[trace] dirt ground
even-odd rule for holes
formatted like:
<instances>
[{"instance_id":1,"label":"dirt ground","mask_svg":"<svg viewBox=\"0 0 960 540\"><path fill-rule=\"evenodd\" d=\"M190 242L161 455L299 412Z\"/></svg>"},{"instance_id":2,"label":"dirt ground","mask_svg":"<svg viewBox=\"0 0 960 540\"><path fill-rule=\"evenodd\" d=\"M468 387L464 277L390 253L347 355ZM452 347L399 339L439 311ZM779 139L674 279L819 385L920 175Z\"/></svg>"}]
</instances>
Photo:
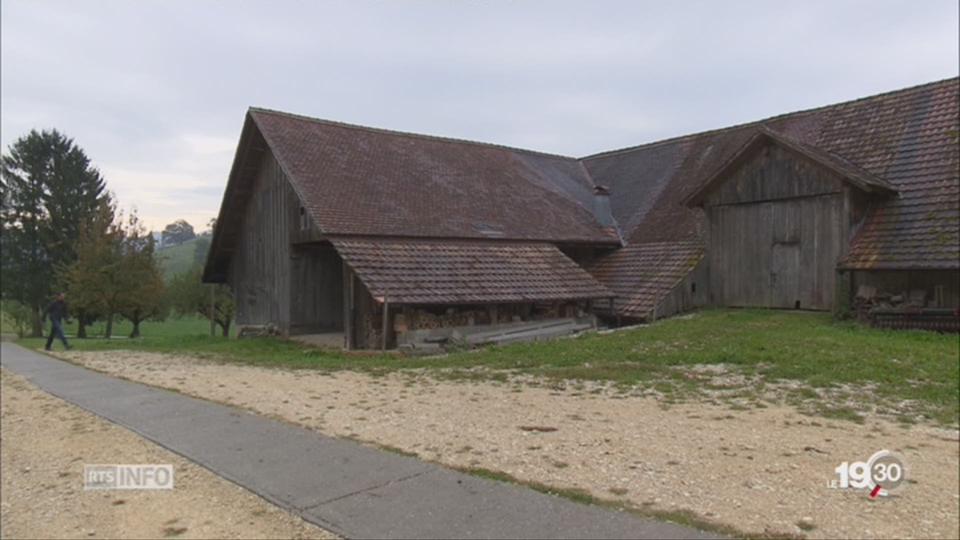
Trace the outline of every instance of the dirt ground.
<instances>
[{"instance_id":1,"label":"dirt ground","mask_svg":"<svg viewBox=\"0 0 960 540\"><path fill-rule=\"evenodd\" d=\"M320 529L121 427L114 425L42 391L18 375L0 370L0 424L2 487L0 494L0 537L12 538L335 538L330 532ZM172 464L174 468L174 490L84 491L82 483L83 465L102 463L147 464Z\"/></svg>"},{"instance_id":2,"label":"dirt ground","mask_svg":"<svg viewBox=\"0 0 960 540\"><path fill-rule=\"evenodd\" d=\"M423 458L458 467L478 467L507 473L519 479L557 487L583 489L598 497L654 511L690 511L701 518L749 533L787 534L815 538L956 538L960 529L960 445L957 431L918 425L908 427L870 416L864 424L807 416L788 406L736 410L720 405L689 403L669 406L651 396L624 396L602 386L522 383L461 382L433 379L425 373L372 376L354 372L293 371L214 363L194 358L146 353L116 351L63 353L71 361L118 376L253 410L331 434L414 452ZM897 495L870 501L865 492L828 488L841 461L865 461L880 448L900 452L909 468L909 484Z\"/></svg>"}]
</instances>

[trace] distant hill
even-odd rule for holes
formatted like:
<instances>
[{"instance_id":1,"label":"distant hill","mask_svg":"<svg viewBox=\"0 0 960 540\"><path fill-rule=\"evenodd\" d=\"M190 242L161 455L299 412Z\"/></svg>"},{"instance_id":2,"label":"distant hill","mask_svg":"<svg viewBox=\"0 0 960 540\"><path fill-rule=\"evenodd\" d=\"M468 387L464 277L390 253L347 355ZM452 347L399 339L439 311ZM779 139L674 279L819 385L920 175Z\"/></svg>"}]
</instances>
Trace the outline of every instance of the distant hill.
<instances>
[{"instance_id":1,"label":"distant hill","mask_svg":"<svg viewBox=\"0 0 960 540\"><path fill-rule=\"evenodd\" d=\"M165 280L169 281L176 275L190 269L194 262L198 260L202 263L205 259L206 255L206 251L209 247L209 236L200 236L195 239L187 241L182 244L159 249L156 253L160 259ZM199 258L196 252L199 245L203 252Z\"/></svg>"}]
</instances>

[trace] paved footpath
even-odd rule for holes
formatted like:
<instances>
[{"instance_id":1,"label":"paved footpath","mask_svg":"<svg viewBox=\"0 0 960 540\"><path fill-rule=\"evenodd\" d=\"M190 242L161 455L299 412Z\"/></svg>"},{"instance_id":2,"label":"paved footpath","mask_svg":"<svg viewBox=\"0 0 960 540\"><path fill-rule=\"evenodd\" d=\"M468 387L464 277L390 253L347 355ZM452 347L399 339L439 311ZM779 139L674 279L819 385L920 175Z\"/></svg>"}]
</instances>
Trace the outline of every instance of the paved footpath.
<instances>
[{"instance_id":1,"label":"paved footpath","mask_svg":"<svg viewBox=\"0 0 960 540\"><path fill-rule=\"evenodd\" d=\"M672 524L643 519L628 513L582 504L517 486L471 476L412 458L336 438L230 407L98 373L4 342L0 346L0 363L4 368L24 376L45 391L137 433L325 529L348 538L716 538L712 534Z\"/></svg>"}]
</instances>

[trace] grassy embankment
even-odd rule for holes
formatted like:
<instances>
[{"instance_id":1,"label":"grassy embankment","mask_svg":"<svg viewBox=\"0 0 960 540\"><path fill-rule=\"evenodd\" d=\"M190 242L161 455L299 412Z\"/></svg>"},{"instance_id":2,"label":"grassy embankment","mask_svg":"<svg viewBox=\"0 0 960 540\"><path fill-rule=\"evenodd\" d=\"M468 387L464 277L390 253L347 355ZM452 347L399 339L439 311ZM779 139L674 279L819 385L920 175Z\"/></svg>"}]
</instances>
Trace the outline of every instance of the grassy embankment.
<instances>
[{"instance_id":1,"label":"grassy embankment","mask_svg":"<svg viewBox=\"0 0 960 540\"><path fill-rule=\"evenodd\" d=\"M163 323L143 323L143 338L132 340L75 340L78 349L130 349L195 355L221 361L291 369L360 370L378 374L398 370L425 369L443 377L506 381L515 375L529 375L576 385L581 381L609 382L624 392L655 391L668 403L696 397L761 408L773 396L823 415L858 421L862 412L872 407L899 415L903 421L914 421L923 416L945 425L957 424L960 383L960 349L957 336L917 331L885 331L832 321L828 314L750 310L707 310L690 317L665 320L651 326L604 335L587 334L574 339L511 345L429 358L410 358L377 354L361 355L315 349L279 339L225 340L208 336L208 323L199 319L174 320ZM41 347L42 340L23 340L27 346ZM120 322L116 331L121 336L124 328Z\"/></svg>"}]
</instances>

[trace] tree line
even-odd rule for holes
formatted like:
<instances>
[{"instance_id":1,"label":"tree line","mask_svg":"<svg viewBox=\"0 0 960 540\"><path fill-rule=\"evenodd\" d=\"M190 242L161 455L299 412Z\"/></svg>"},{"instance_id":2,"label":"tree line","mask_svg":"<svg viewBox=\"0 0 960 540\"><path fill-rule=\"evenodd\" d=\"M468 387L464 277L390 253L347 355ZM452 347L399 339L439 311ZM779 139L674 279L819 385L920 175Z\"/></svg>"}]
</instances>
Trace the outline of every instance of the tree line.
<instances>
[{"instance_id":1,"label":"tree line","mask_svg":"<svg viewBox=\"0 0 960 540\"><path fill-rule=\"evenodd\" d=\"M162 320L172 314L211 317L227 337L233 314L233 302L229 289L222 285L210 286L201 283L202 259L197 256L191 269L165 283L154 236L143 226L135 210L125 213L119 210L115 196L107 190L105 179L80 147L70 138L55 130L33 131L12 143L0 159L0 181L2 185L0 252L0 287L4 308L23 330L31 336L42 336L42 313L56 292L66 292L71 315L77 322L77 337L87 337L87 328L96 321L105 321L105 337L112 337L114 320L121 316L132 324L131 337L139 337L141 322L148 320ZM191 226L179 220L163 232L175 242L182 242L194 234Z\"/></svg>"}]
</instances>

